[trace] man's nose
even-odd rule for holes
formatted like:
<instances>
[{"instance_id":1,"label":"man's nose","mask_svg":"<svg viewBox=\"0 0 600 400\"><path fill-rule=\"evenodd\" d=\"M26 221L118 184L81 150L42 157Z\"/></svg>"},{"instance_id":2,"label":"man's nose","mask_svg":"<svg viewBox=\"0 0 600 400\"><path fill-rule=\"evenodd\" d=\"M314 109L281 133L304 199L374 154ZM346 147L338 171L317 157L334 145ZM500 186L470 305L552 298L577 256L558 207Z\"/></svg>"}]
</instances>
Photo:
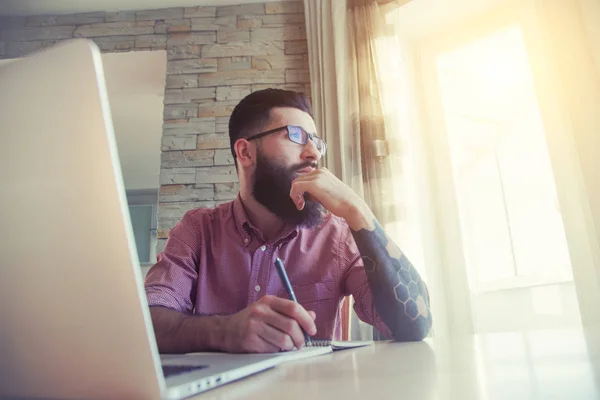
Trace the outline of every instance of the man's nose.
<instances>
[{"instance_id":1,"label":"man's nose","mask_svg":"<svg viewBox=\"0 0 600 400\"><path fill-rule=\"evenodd\" d=\"M308 142L304 145L303 149L302 158L307 160L311 160L318 161L321 157L321 153L317 147L314 138L312 138L308 140Z\"/></svg>"}]
</instances>

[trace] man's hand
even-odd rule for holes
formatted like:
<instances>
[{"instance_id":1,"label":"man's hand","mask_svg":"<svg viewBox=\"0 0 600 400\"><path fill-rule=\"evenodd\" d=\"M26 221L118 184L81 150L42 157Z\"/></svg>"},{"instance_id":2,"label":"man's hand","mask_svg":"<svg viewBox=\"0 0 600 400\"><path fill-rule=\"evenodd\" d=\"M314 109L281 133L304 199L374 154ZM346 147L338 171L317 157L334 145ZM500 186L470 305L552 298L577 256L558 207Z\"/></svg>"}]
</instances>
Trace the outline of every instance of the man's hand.
<instances>
[{"instance_id":1,"label":"man's hand","mask_svg":"<svg viewBox=\"0 0 600 400\"><path fill-rule=\"evenodd\" d=\"M314 312L305 310L301 305L290 300L267 295L255 303L235 314L224 318L222 329L223 335L221 345L223 351L235 353L254 353L277 352L281 350L291 350L295 347L299 349L304 345L305 339L301 327L310 335L314 335L316 331L314 320L316 316Z\"/></svg>"},{"instance_id":2,"label":"man's hand","mask_svg":"<svg viewBox=\"0 0 600 400\"><path fill-rule=\"evenodd\" d=\"M363 199L358 196L353 190L325 168L321 168L305 174L301 175L292 182L290 196L300 211L305 207L304 193L308 193L310 199L319 202L328 210L335 215L345 219L353 230L359 230L363 228L372 230L374 227L372 222L375 217Z\"/></svg>"}]
</instances>

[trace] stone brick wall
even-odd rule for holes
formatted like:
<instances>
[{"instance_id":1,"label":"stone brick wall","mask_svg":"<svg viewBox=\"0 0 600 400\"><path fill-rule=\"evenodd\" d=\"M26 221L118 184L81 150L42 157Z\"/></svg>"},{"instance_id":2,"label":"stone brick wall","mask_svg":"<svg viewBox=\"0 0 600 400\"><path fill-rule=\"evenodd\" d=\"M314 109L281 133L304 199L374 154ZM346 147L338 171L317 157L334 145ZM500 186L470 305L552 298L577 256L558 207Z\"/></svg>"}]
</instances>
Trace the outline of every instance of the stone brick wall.
<instances>
[{"instance_id":1,"label":"stone brick wall","mask_svg":"<svg viewBox=\"0 0 600 400\"><path fill-rule=\"evenodd\" d=\"M168 232L181 218L186 211L198 207L211 207L234 198L239 188L228 141L228 118L235 104L246 95L256 90L268 87L281 87L310 93L310 84L304 14L302 1L210 7L204 6L141 11L99 12L79 14L23 17L0 17L0 58L16 58L70 38L90 38L105 52L123 52L141 50L166 50L168 60L164 104L164 117L159 198L158 251L162 250Z\"/></svg>"}]
</instances>

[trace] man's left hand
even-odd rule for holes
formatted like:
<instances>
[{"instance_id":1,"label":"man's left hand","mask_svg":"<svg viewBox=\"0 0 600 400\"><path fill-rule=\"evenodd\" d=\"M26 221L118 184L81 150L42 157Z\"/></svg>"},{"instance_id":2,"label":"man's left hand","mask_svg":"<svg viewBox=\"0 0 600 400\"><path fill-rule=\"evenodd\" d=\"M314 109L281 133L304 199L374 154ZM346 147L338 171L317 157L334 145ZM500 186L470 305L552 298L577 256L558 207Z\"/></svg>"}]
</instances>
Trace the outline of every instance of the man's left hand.
<instances>
[{"instance_id":1,"label":"man's left hand","mask_svg":"<svg viewBox=\"0 0 600 400\"><path fill-rule=\"evenodd\" d=\"M321 204L334 215L345 219L351 228L356 231L364 228L372 230L374 216L364 200L357 195L354 191L324 167L305 174L301 175L292 182L290 196L300 211L305 207L304 193L308 194L309 199L319 202Z\"/></svg>"}]
</instances>

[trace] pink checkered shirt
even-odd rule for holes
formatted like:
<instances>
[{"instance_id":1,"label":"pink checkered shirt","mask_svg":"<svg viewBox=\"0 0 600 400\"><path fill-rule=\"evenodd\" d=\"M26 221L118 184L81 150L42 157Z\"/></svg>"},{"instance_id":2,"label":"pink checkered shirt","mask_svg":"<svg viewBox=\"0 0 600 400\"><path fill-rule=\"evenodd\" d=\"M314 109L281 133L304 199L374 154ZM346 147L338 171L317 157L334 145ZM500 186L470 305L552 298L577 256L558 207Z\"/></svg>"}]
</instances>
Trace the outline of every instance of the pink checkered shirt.
<instances>
[{"instance_id":1,"label":"pink checkered shirt","mask_svg":"<svg viewBox=\"0 0 600 400\"><path fill-rule=\"evenodd\" d=\"M182 312L199 315L225 315L238 312L268 294L288 298L273 263L277 257L282 259L299 303L316 314L317 339L341 339L340 308L343 296L353 295L355 303L354 308L360 319L377 327L385 335L391 338L391 333L376 312L361 257L347 224L343 219L328 214L322 225L316 228L295 228L286 230L274 240L265 241L260 233L249 221L239 195L234 201L222 204L214 209L197 209L187 212L182 219L170 232L164 251L159 254L157 263L149 270L145 282L146 295L150 306L162 306Z\"/></svg>"}]
</instances>

